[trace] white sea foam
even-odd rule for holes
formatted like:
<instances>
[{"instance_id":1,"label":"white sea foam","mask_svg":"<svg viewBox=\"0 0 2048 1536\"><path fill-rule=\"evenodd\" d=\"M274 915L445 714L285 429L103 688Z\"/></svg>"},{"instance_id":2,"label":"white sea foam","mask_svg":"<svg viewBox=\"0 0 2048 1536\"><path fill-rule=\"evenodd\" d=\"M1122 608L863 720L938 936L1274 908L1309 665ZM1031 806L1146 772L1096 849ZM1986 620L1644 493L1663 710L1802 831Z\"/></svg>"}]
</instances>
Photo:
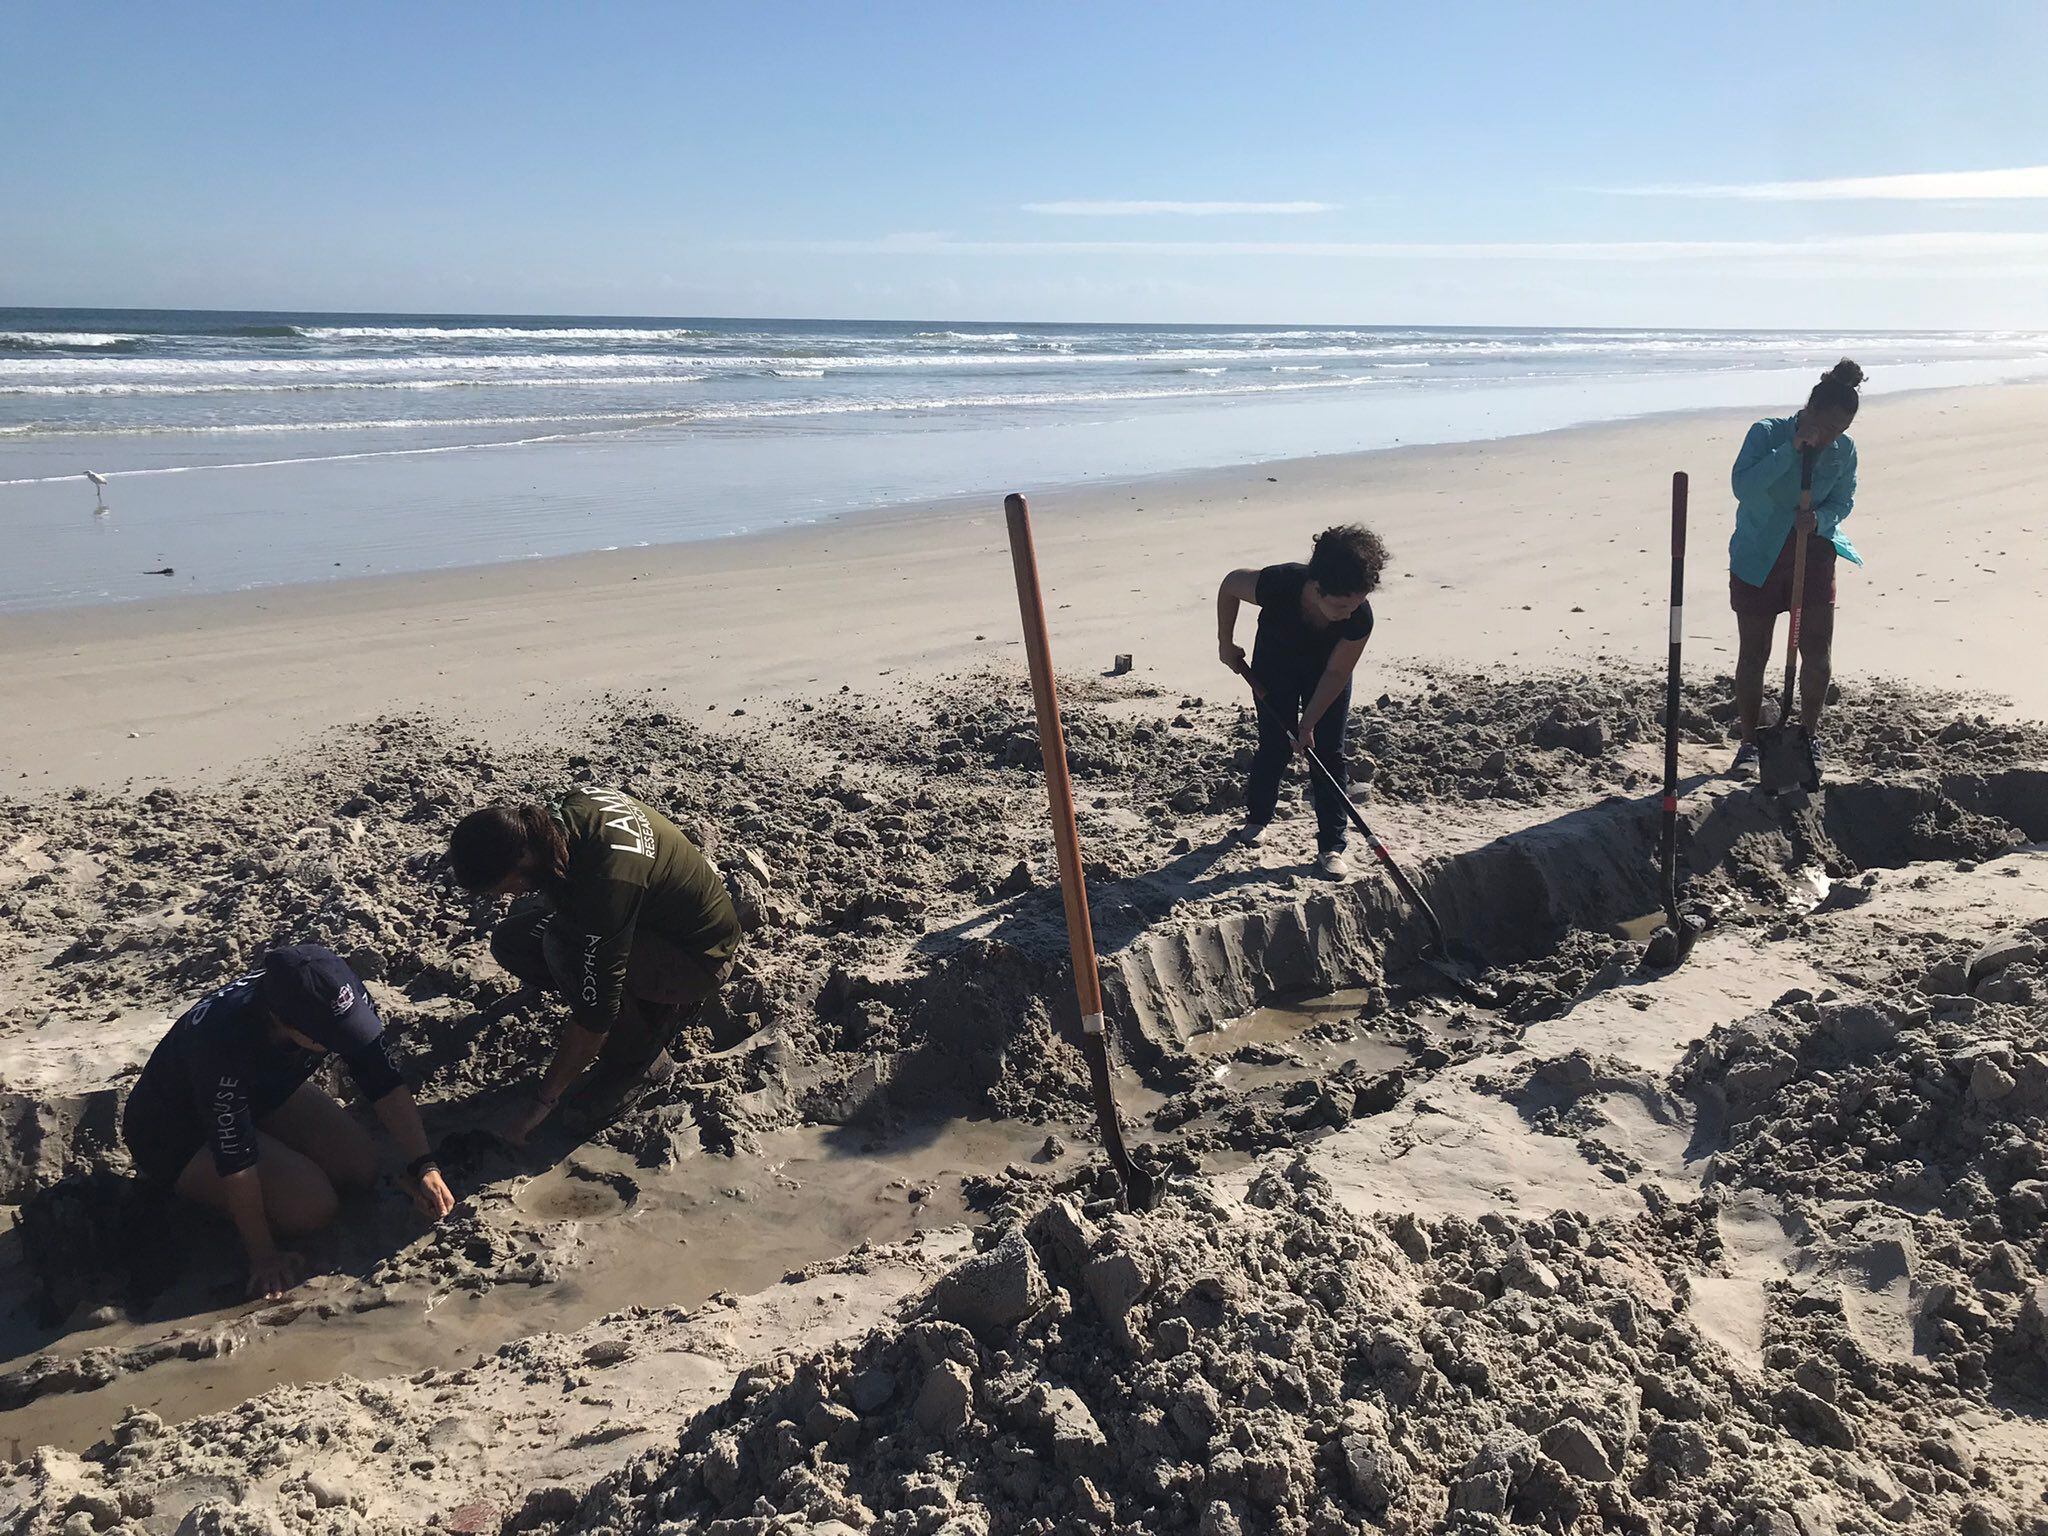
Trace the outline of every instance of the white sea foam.
<instances>
[{"instance_id":1,"label":"white sea foam","mask_svg":"<svg viewBox=\"0 0 2048 1536\"><path fill-rule=\"evenodd\" d=\"M659 412L564 412L558 416L480 416L403 418L373 422L270 422L49 426L34 429L55 436L122 436L144 432L174 436L221 436L299 432L380 432L384 430L439 430L493 426L563 426L604 423L604 430L630 430L651 424L685 426L691 422L740 422L802 416L878 416L900 412L945 412L949 410L998 410L1020 406L1096 406L1123 401L1288 393L1302 389L1346 389L1375 382L1365 377L1335 377L1283 383L1238 383L1205 389L1191 385L1161 389L1090 389L912 397L884 395L846 399L770 399L692 406ZM0 485L29 485L69 475L45 475L25 481L0 481ZM374 452L316 457L376 457ZM171 473L154 469L133 469L122 473ZM505 444L470 444L474 446L514 446L528 437ZM218 470L249 465L210 465ZM391 449L390 453L412 453L412 449Z\"/></svg>"},{"instance_id":2,"label":"white sea foam","mask_svg":"<svg viewBox=\"0 0 2048 1536\"><path fill-rule=\"evenodd\" d=\"M497 326L463 327L431 326L401 326L333 327L307 326L294 328L305 339L323 341L435 340L474 341L629 341L658 342L685 340L705 336L705 331L687 328L594 327L519 327Z\"/></svg>"},{"instance_id":3,"label":"white sea foam","mask_svg":"<svg viewBox=\"0 0 2048 1536\"><path fill-rule=\"evenodd\" d=\"M21 348L112 348L146 340L142 335L121 333L79 332L24 332L0 331L0 348L10 349Z\"/></svg>"},{"instance_id":4,"label":"white sea foam","mask_svg":"<svg viewBox=\"0 0 2048 1536\"><path fill-rule=\"evenodd\" d=\"M593 431L424 448L388 448L231 464L184 466L116 471L120 475L149 475L257 467L266 464L366 458L483 447L514 447L571 436L599 436L642 430L649 426L802 417L854 416L958 410L1109 404L1153 400L1285 393L1371 385L1374 381L1363 376L1287 382L1059 392L1011 392L951 395L931 398L879 397L838 400L790 400L719 404L644 413L566 413L562 415L294 423L177 425L41 429L55 436L152 434L222 436L244 433L336 432L405 429L441 430L466 427L551 426L593 426ZM36 484L76 478L62 475L0 481L0 485Z\"/></svg>"},{"instance_id":5,"label":"white sea foam","mask_svg":"<svg viewBox=\"0 0 2048 1536\"><path fill-rule=\"evenodd\" d=\"M891 353L828 355L769 355L696 352L668 357L628 353L509 353L413 355L378 357L62 358L0 358L0 379L64 376L72 382L138 377L184 378L291 375L488 374L510 372L579 374L663 368L789 373L794 370L957 370L977 368L1046 368L1244 360L1248 354L1241 349L1184 347L1145 352L1046 354L1020 353ZM1265 349L1250 355L1263 362L1270 359L1371 356L1371 351L1342 348Z\"/></svg>"},{"instance_id":6,"label":"white sea foam","mask_svg":"<svg viewBox=\"0 0 2048 1536\"><path fill-rule=\"evenodd\" d=\"M563 388L568 381L580 388L669 385L706 381L708 374L684 373L613 375L570 381L557 377L422 378L393 380L328 379L282 383L185 382L177 383L97 383L45 385L0 385L0 396L172 396L226 394L283 395L320 392L387 391L421 392L454 389L510 388Z\"/></svg>"}]
</instances>

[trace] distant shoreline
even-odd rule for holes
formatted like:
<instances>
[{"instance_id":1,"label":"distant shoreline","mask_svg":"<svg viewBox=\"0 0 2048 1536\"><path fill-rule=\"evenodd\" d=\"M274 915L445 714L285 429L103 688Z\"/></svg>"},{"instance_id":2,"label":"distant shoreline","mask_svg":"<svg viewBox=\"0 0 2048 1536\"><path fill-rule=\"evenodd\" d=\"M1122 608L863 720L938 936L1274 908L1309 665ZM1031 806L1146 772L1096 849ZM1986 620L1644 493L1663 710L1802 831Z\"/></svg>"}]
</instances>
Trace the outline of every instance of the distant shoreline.
<instances>
[{"instance_id":1,"label":"distant shoreline","mask_svg":"<svg viewBox=\"0 0 2048 1536\"><path fill-rule=\"evenodd\" d=\"M267 312L138 316L0 311L0 528L16 555L0 567L0 612L157 599L165 585L199 595L673 544L830 523L974 494L991 484L1086 485L1420 444L1491 440L1684 409L1783 407L1847 347L1872 370L1874 392L2048 377L2048 333L1794 333L1511 329L949 326L934 322L614 322L607 319L354 316ZM106 476L104 517L84 470Z\"/></svg>"}]
</instances>

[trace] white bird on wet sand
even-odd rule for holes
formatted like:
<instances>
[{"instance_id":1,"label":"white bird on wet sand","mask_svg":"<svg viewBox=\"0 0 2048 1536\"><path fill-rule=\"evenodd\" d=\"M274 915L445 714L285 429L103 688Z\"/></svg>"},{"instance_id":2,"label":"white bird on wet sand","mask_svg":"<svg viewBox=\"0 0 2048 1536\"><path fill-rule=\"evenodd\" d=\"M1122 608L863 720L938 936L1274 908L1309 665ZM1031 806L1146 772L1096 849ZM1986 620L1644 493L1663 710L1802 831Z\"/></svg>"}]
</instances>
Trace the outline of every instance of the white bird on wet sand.
<instances>
[{"instance_id":1,"label":"white bird on wet sand","mask_svg":"<svg viewBox=\"0 0 2048 1536\"><path fill-rule=\"evenodd\" d=\"M83 472L86 478L94 484L96 497L96 515L104 515L107 511L101 490L108 482L106 477L94 471L87 470Z\"/></svg>"}]
</instances>

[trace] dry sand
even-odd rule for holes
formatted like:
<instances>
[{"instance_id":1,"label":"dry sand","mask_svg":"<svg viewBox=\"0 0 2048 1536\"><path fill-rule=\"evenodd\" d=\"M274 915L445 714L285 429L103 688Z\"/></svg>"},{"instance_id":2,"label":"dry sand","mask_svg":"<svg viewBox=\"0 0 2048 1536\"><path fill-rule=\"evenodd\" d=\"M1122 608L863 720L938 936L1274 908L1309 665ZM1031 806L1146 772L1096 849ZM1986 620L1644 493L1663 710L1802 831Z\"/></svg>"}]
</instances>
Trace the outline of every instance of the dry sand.
<instances>
[{"instance_id":1,"label":"dry sand","mask_svg":"<svg viewBox=\"0 0 2048 1536\"><path fill-rule=\"evenodd\" d=\"M1640 972L1640 918L1655 906L1657 670L1597 659L1660 649L1664 472L1718 417L1256 470L1049 500L1039 509L1092 892L1127 1116L1171 1192L1158 1213L1119 1216L1098 1181L1022 668L998 648L1014 615L998 519L896 518L770 541L15 624L8 638L80 651L51 780L0 803L0 1262L9 1298L0 1363L0 1529L43 1532L699 1531L731 1536L1507 1529L1751 1532L2048 1531L2048 732L1912 686L1950 681L1939 595L1973 596L2020 714L2045 711L2021 626L2040 584L2038 544L1988 577L1946 524L1960 483L2002 472L2004 490L1966 514L2013 535L2041 503L2027 432L2048 393L2018 389L1873 402L1861 424L1871 591L1846 613L1830 787L1815 803L1775 805L1712 775L1729 750L1718 528L1695 539L1694 678L1682 710L1688 899L1713 925L1678 972ZM372 980L463 1203L424 1234L389 1181L312 1249L320 1278L285 1306L239 1304L224 1236L135 1207L110 1130L120 1094L173 1008L283 936L333 943ZM514 995L481 943L492 910L446 888L436 858L452 820L483 795L615 783L673 809L726 870L750 934L743 966L671 1085L588 1146L489 1147L472 1129L556 1027L552 1006ZM1386 698L1361 688L1358 744L1375 820L1488 969L1469 995L1447 995L1415 961L1419 931L1378 877L1312 879L1300 809L1255 853L1228 841L1250 728L1209 641L1214 571L1292 548L1336 514L1372 519L1404 555L1374 645L1411 662ZM11 717L50 724L61 673L30 666L3 685ZM738 682L702 649L678 659L650 608L754 660ZM314 759L309 678L351 657ZM735 575L773 559L792 607L766 609ZM844 578L895 558L903 598ZM1115 649L1140 652L1136 676L1094 677ZM1591 466L1656 458L1640 487Z\"/></svg>"},{"instance_id":2,"label":"dry sand","mask_svg":"<svg viewBox=\"0 0 2048 1536\"><path fill-rule=\"evenodd\" d=\"M481 730L522 731L576 718L596 694L663 689L680 705L721 715L777 697L967 666L1014 652L1016 619L999 486L980 502L898 510L795 533L429 575L2 618L0 775L40 786L182 779L231 767L393 710L454 708ZM1079 672L1127 651L1161 688L1218 692L1211 605L1216 581L1231 566L1304 556L1312 534L1335 519L1369 521L1396 552L1367 673L1413 657L1485 668L1657 655L1663 645L1670 473L1683 468L1693 479L1689 641L1696 664L1730 665L1734 635L1725 600L1728 470L1751 416L1704 412L1499 441L1296 461L1047 493L1033 503L1059 658ZM1844 676L1887 676L2008 696L2028 715L2048 715L2048 678L2036 663L2048 558L2048 512L2039 478L2048 384L1878 397L1856 424L1863 486L1851 527L1871 564L1845 574L1837 653Z\"/></svg>"}]
</instances>

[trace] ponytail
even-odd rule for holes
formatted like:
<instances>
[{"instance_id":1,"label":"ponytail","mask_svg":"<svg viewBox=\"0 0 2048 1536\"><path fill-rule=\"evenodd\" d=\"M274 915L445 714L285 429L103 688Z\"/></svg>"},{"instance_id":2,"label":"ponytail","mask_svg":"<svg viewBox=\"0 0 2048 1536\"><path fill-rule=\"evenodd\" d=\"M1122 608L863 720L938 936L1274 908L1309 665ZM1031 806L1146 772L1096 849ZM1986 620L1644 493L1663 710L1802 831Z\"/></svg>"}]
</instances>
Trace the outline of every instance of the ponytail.
<instances>
[{"instance_id":1,"label":"ponytail","mask_svg":"<svg viewBox=\"0 0 2048 1536\"><path fill-rule=\"evenodd\" d=\"M496 887L531 857L542 887L552 886L565 879L568 859L567 841L560 826L546 809L538 804L501 802L468 814L455 828L450 840L449 861L456 883L471 891L486 891Z\"/></svg>"}]
</instances>

